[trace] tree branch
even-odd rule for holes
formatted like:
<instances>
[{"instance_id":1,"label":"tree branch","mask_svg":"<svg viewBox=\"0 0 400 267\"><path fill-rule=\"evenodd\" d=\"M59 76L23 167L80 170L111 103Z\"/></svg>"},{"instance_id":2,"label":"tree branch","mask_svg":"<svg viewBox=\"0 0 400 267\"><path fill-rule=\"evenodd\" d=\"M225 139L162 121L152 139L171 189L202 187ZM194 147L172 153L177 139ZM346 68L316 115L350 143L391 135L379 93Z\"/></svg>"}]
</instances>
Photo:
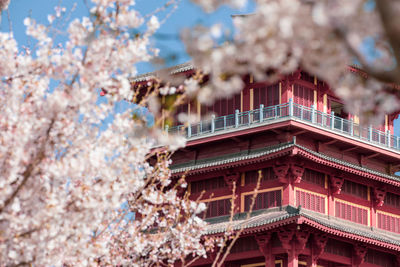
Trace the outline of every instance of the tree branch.
<instances>
[{"instance_id":1,"label":"tree branch","mask_svg":"<svg viewBox=\"0 0 400 267\"><path fill-rule=\"evenodd\" d=\"M48 128L46 132L46 137L39 152L36 157L26 168L22 175L23 178L21 183L17 186L11 195L5 200L4 204L0 209L0 213L2 213L7 206L10 205L15 198L23 187L27 182L31 176L32 173L36 166L42 161L45 156L45 149L46 141L53 126L55 119L53 118L50 123Z\"/></svg>"}]
</instances>

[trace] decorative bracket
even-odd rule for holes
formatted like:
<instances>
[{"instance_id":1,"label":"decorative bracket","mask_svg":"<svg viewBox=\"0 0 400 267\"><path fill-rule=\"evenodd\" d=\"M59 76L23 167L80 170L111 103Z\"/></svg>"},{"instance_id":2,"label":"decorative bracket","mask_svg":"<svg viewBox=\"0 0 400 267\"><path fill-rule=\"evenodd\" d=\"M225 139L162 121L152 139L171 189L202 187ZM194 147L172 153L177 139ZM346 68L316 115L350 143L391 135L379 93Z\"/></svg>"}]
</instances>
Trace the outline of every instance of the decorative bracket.
<instances>
[{"instance_id":1,"label":"decorative bracket","mask_svg":"<svg viewBox=\"0 0 400 267\"><path fill-rule=\"evenodd\" d=\"M296 162L282 163L276 162L276 163L273 167L274 172L275 174L278 178L279 182L286 184L293 183L300 183L304 172L304 166L303 168L304 163L300 162Z\"/></svg>"},{"instance_id":2,"label":"decorative bracket","mask_svg":"<svg viewBox=\"0 0 400 267\"><path fill-rule=\"evenodd\" d=\"M309 231L301 230L303 231L297 230L295 234L296 234L297 241L296 243L296 247L295 251L298 256L304 249L308 240L310 233Z\"/></svg>"},{"instance_id":3,"label":"decorative bracket","mask_svg":"<svg viewBox=\"0 0 400 267\"><path fill-rule=\"evenodd\" d=\"M295 233L295 229L293 228L280 228L277 233L280 240L282 244L282 246L286 251L288 254L291 253L292 249L292 240Z\"/></svg>"},{"instance_id":4,"label":"decorative bracket","mask_svg":"<svg viewBox=\"0 0 400 267\"><path fill-rule=\"evenodd\" d=\"M325 248L326 244L328 240L328 236L324 233L314 233L313 236L313 240L311 249L312 255L311 260L312 258L312 263L316 265L317 261L323 252Z\"/></svg>"},{"instance_id":5,"label":"decorative bracket","mask_svg":"<svg viewBox=\"0 0 400 267\"><path fill-rule=\"evenodd\" d=\"M272 247L270 241L271 237L271 233L265 233L267 234L257 235L256 234L255 238L259 247L259 248L263 255L265 259L266 266L273 266L274 258L272 254Z\"/></svg>"},{"instance_id":6,"label":"decorative bracket","mask_svg":"<svg viewBox=\"0 0 400 267\"><path fill-rule=\"evenodd\" d=\"M385 197L386 195L386 190L383 188L378 188L374 187L373 191L375 203L376 206L379 207L383 206Z\"/></svg>"},{"instance_id":7,"label":"decorative bracket","mask_svg":"<svg viewBox=\"0 0 400 267\"><path fill-rule=\"evenodd\" d=\"M291 163L290 167L291 173L292 182L295 183L300 183L304 172L304 163Z\"/></svg>"},{"instance_id":8,"label":"decorative bracket","mask_svg":"<svg viewBox=\"0 0 400 267\"><path fill-rule=\"evenodd\" d=\"M368 250L366 246L362 244L358 244L354 245L353 257L352 258L353 263L355 266L359 266L364 262L367 251Z\"/></svg>"},{"instance_id":9,"label":"decorative bracket","mask_svg":"<svg viewBox=\"0 0 400 267\"><path fill-rule=\"evenodd\" d=\"M288 183L288 179L287 176L290 165L286 163L282 163L276 162L274 166L273 167L274 174L276 175L279 181L279 182L284 183Z\"/></svg>"},{"instance_id":10,"label":"decorative bracket","mask_svg":"<svg viewBox=\"0 0 400 267\"><path fill-rule=\"evenodd\" d=\"M340 194L341 190L344 180L344 178L342 177L340 177L332 175L331 174L330 179L331 187L333 195L334 194Z\"/></svg>"},{"instance_id":11,"label":"decorative bracket","mask_svg":"<svg viewBox=\"0 0 400 267\"><path fill-rule=\"evenodd\" d=\"M230 190L233 190L233 185L235 182L237 186L237 184L240 174L239 172L228 171L224 176L225 183L227 184Z\"/></svg>"},{"instance_id":12,"label":"decorative bracket","mask_svg":"<svg viewBox=\"0 0 400 267\"><path fill-rule=\"evenodd\" d=\"M307 243L310 233L309 231L303 231L305 230L300 231L300 229L296 230L293 226L289 228L285 229L280 229L277 233L283 247L289 255L294 253L296 257L303 251ZM296 226L300 228L300 225ZM295 237L295 240L292 239Z\"/></svg>"}]
</instances>

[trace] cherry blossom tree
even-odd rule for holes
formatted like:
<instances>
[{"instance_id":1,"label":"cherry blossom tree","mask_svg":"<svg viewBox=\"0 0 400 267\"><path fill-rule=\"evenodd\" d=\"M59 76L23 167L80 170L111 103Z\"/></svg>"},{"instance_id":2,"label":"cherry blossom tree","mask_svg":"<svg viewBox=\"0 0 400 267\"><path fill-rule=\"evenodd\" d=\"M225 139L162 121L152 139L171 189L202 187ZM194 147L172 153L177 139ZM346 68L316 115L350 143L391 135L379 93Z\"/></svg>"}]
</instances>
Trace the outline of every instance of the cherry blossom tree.
<instances>
[{"instance_id":1,"label":"cherry blossom tree","mask_svg":"<svg viewBox=\"0 0 400 267\"><path fill-rule=\"evenodd\" d=\"M67 41L62 44L55 43L54 34L58 30L54 24L68 11L57 6L54 14L48 16L49 25L43 25L30 18L25 19L26 33L37 41L33 49L20 49L12 33L0 32L0 189L0 266L22 265L51 266L134 265L171 264L188 256L204 256L207 243L200 239L205 224L198 216L206 206L189 200L182 192L186 185L184 179L172 182L169 168L171 151L185 144L185 139L168 136L156 126L151 127L145 117L136 115L131 109L117 114L113 112L115 104L122 101L130 101L139 106L157 106L154 101L158 88L140 95L132 91L130 79L136 75L136 63L150 60L159 52L150 45L150 38L160 25L156 11L153 15L142 16L134 8L134 0L93 0L89 17L73 20L67 28ZM104 119L113 113L113 120L103 130ZM132 36L131 29L140 29L141 34ZM7 8L8 1L0 1L0 8ZM167 1L164 7L175 5L175 1ZM100 91L107 92L99 102Z\"/></svg>"}]
</instances>

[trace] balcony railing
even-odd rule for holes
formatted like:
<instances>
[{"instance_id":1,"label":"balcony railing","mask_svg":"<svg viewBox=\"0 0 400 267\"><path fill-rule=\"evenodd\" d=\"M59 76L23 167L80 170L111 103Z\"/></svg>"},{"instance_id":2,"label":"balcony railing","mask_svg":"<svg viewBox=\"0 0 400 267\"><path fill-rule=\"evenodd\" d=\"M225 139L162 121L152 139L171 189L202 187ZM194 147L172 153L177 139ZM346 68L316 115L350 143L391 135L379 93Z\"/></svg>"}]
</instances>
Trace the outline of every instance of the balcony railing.
<instances>
[{"instance_id":1,"label":"balcony railing","mask_svg":"<svg viewBox=\"0 0 400 267\"><path fill-rule=\"evenodd\" d=\"M331 131L380 146L397 150L400 150L400 138L391 134L390 131L385 132L377 130L372 127L365 127L353 122L353 119L349 120L336 116L333 111L330 114L319 111L312 107L303 106L295 103L290 99L288 103L273 106L265 107L261 104L259 109L241 112L237 109L234 114L218 117L212 115L210 119L203 120L195 124L185 126L181 125L165 129L170 133L183 133L189 139L211 134L215 134L233 129L239 129L255 127L271 123L275 121L288 119L301 121L310 124L319 128L327 129Z\"/></svg>"}]
</instances>

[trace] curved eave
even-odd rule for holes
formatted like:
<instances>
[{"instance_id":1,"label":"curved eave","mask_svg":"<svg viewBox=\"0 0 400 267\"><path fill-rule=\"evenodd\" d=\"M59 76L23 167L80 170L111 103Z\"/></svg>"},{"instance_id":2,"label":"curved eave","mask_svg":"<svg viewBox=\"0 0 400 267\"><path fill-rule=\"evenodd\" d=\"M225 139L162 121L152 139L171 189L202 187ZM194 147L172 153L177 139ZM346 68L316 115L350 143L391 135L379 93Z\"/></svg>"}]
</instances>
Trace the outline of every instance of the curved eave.
<instances>
[{"instance_id":1,"label":"curved eave","mask_svg":"<svg viewBox=\"0 0 400 267\"><path fill-rule=\"evenodd\" d=\"M265 161L272 159L281 157L285 155L297 155L323 165L341 170L350 173L361 176L384 183L400 187L400 177L386 174L360 166L319 153L294 143L289 143L279 146L275 146L271 148L266 148L265 151L261 151L257 153L252 153L248 155L228 156L224 159L217 160L215 159L210 159L207 163L199 164L173 169L172 170L173 176L178 176L184 173L188 175L198 174L242 166Z\"/></svg>"},{"instance_id":2,"label":"curved eave","mask_svg":"<svg viewBox=\"0 0 400 267\"><path fill-rule=\"evenodd\" d=\"M275 229L286 226L290 224L307 225L313 228L331 235L343 238L365 243L396 251L400 251L400 235L395 233L385 231L333 217L311 211L290 206L279 208L274 208L267 210L260 214L246 219L229 222L230 221L221 222L215 225L210 223L207 230L204 234L207 235L217 236L223 234L229 229L236 231L242 230L242 235L254 234ZM282 211L276 211L280 209ZM276 215L274 218L274 212Z\"/></svg>"}]
</instances>

